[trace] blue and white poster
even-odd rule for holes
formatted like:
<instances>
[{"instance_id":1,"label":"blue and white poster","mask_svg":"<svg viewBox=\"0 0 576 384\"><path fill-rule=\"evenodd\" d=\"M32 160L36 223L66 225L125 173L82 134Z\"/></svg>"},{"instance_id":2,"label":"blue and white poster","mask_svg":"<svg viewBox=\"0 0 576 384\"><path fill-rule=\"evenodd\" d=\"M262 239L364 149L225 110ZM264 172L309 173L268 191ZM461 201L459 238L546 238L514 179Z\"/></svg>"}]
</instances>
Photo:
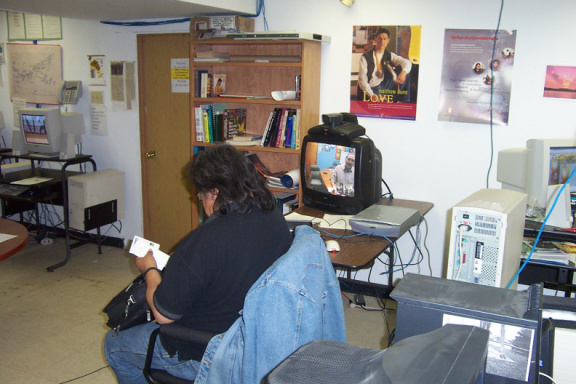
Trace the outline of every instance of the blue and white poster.
<instances>
[{"instance_id":1,"label":"blue and white poster","mask_svg":"<svg viewBox=\"0 0 576 384\"><path fill-rule=\"evenodd\" d=\"M500 30L496 36L496 30L481 30L447 29L445 33L439 110L438 121L464 122L469 123L504 125L508 124L515 51L516 30Z\"/></svg>"}]
</instances>

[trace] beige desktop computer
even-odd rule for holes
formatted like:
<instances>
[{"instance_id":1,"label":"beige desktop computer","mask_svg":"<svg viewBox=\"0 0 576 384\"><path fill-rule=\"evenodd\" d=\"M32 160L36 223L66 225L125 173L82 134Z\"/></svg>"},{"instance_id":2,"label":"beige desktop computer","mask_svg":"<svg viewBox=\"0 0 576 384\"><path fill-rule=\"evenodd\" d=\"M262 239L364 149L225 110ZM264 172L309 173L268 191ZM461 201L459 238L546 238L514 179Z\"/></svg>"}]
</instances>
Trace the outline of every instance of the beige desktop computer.
<instances>
[{"instance_id":1,"label":"beige desktop computer","mask_svg":"<svg viewBox=\"0 0 576 384\"><path fill-rule=\"evenodd\" d=\"M72 176L68 178L68 201L69 223L70 228L85 231L92 229L121 220L124 216L124 201L125 189L124 172L111 169L98 170L99 171Z\"/></svg>"},{"instance_id":2,"label":"beige desktop computer","mask_svg":"<svg viewBox=\"0 0 576 384\"><path fill-rule=\"evenodd\" d=\"M527 197L526 193L502 189L482 189L455 205L452 210L450 226L450 238L446 278L450 279L496 287L504 288L508 286L519 269L521 256ZM517 278L510 287L517 287Z\"/></svg>"}]
</instances>

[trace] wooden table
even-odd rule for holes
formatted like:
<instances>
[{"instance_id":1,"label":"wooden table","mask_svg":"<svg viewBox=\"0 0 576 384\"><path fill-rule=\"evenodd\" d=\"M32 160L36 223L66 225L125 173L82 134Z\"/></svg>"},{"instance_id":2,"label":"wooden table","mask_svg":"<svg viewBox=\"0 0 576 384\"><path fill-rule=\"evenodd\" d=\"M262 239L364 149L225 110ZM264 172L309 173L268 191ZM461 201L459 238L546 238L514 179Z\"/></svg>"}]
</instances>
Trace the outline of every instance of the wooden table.
<instances>
[{"instance_id":1,"label":"wooden table","mask_svg":"<svg viewBox=\"0 0 576 384\"><path fill-rule=\"evenodd\" d=\"M340 251L335 253L330 253L331 260L334 267L345 270L348 274L346 279L341 278L340 280L350 282L356 285L358 281L351 279L351 272L355 270L370 268L374 262L382 253L386 253L390 259L390 265L394 265L394 250L390 242L395 242L397 238L391 238L390 241L382 237L364 235L349 237L344 237L356 234L352 230L334 229L322 229L327 232L335 236L320 232L323 240L337 239L340 247ZM383 199L378 203L387 205L417 209L423 217L426 214L433 208L434 204L429 202L407 200L394 198L391 203L388 199ZM304 206L297 209L296 213L303 215L321 218L328 213L311 207ZM388 275L388 285L378 287L389 293L393 288L393 277L391 271Z\"/></svg>"},{"instance_id":2,"label":"wooden table","mask_svg":"<svg viewBox=\"0 0 576 384\"><path fill-rule=\"evenodd\" d=\"M15 237L3 242L0 242L0 261L4 260L12 256L22 249L26 244L28 240L28 230L24 226L17 222L12 220L4 219L0 218L0 233L5 234L17 236Z\"/></svg>"}]
</instances>

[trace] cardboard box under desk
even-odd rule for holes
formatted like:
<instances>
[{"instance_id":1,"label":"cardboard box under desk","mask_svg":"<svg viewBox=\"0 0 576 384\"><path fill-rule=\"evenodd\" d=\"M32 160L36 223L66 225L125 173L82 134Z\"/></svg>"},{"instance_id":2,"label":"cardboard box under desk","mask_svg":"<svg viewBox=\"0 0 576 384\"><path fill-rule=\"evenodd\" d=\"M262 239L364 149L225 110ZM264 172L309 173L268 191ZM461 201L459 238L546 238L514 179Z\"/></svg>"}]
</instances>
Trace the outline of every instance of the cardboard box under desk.
<instances>
[{"instance_id":1,"label":"cardboard box under desk","mask_svg":"<svg viewBox=\"0 0 576 384\"><path fill-rule=\"evenodd\" d=\"M191 39L196 40L201 33L216 30L228 30L232 32L254 32L254 19L241 16L214 16L208 17L194 17L190 19L190 29Z\"/></svg>"}]
</instances>

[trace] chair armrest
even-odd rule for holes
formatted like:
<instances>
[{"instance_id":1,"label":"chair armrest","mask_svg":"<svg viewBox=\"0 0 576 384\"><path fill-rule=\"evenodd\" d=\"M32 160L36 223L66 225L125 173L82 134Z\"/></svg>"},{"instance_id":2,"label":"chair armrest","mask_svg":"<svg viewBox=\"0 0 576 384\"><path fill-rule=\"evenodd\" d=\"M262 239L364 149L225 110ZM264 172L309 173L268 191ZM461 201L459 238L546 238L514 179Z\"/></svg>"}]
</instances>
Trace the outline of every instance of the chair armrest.
<instances>
[{"instance_id":1,"label":"chair armrest","mask_svg":"<svg viewBox=\"0 0 576 384\"><path fill-rule=\"evenodd\" d=\"M189 342L207 346L209 342L216 334L209 332L196 330L174 323L162 325L151 333L148 346L143 373L149 384L162 384L154 378L157 376L163 376L168 374L164 372L155 372L155 370L151 368L156 340L159 334Z\"/></svg>"},{"instance_id":2,"label":"chair armrest","mask_svg":"<svg viewBox=\"0 0 576 384\"><path fill-rule=\"evenodd\" d=\"M159 331L160 334L188 342L193 343L204 345L208 345L209 341L217 334L212 332L201 331L186 327L176 323L171 323L160 326Z\"/></svg>"}]
</instances>

